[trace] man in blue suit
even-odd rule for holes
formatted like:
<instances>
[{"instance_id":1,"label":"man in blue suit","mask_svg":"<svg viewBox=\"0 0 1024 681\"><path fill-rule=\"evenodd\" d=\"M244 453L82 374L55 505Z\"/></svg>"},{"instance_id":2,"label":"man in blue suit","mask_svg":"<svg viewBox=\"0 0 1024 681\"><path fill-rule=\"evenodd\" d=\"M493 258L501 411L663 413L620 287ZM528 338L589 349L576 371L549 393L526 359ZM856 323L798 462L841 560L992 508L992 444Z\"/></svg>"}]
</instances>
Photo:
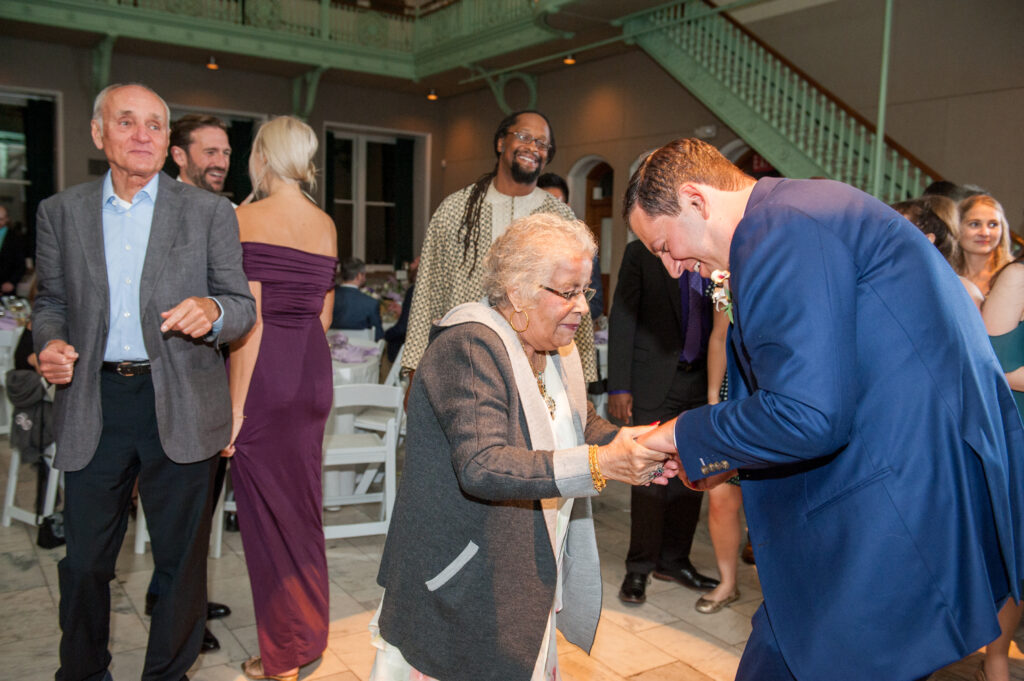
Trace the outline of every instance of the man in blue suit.
<instances>
[{"instance_id":1,"label":"man in blue suit","mask_svg":"<svg viewBox=\"0 0 1024 681\"><path fill-rule=\"evenodd\" d=\"M918 230L874 198L839 182L769 178L754 182L702 141L680 139L654 152L635 173L626 194L625 215L634 231L670 272L728 270L734 326L728 348L736 370L730 377L731 400L691 410L655 430L645 444L677 455L692 487L706 490L739 471L765 601L756 614L736 678L761 681L911 681L971 653L1000 635L996 614L1008 597L1018 598L1023 560L1020 521L1024 500L1024 430L978 314L952 270Z\"/></svg>"},{"instance_id":2,"label":"man in blue suit","mask_svg":"<svg viewBox=\"0 0 1024 681\"><path fill-rule=\"evenodd\" d=\"M374 340L380 340L384 333L380 314L379 301L359 290L366 282L365 265L361 259L349 258L341 263L341 285L335 287L335 296L331 329L374 329Z\"/></svg>"}]
</instances>

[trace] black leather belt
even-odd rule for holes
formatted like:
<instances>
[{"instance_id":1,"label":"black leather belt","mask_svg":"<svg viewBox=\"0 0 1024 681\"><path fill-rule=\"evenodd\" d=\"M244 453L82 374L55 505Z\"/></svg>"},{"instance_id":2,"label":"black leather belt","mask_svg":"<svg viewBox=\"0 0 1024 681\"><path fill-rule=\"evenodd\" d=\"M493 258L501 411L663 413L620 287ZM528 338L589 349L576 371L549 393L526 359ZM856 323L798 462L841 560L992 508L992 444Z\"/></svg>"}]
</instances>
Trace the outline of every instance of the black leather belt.
<instances>
[{"instance_id":1,"label":"black leather belt","mask_svg":"<svg viewBox=\"0 0 1024 681\"><path fill-rule=\"evenodd\" d=\"M102 369L104 371L112 372L125 377L129 377L150 374L151 372L151 363L147 360L141 361L103 362Z\"/></svg>"}]
</instances>

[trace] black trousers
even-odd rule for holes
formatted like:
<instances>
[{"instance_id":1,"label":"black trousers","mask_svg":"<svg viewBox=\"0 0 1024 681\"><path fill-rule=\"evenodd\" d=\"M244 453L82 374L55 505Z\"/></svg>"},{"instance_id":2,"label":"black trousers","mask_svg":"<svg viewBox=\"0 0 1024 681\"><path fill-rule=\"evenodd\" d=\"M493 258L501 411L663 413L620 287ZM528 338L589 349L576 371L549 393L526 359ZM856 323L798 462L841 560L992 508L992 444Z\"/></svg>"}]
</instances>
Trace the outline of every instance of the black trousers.
<instances>
[{"instance_id":1,"label":"black trousers","mask_svg":"<svg viewBox=\"0 0 1024 681\"><path fill-rule=\"evenodd\" d=\"M653 571L674 570L689 566L689 556L704 494L688 488L677 479L671 479L668 485L632 486L631 491L631 523L630 544L626 560L626 571L647 574ZM681 365L676 371L667 398L654 409L642 409L637 407L634 393L633 424L640 425L669 420L686 410L707 404L707 371L703 367L686 370ZM678 443L681 448L686 443Z\"/></svg>"},{"instance_id":2,"label":"black trousers","mask_svg":"<svg viewBox=\"0 0 1024 681\"><path fill-rule=\"evenodd\" d=\"M137 477L150 535L155 569L169 578L153 613L142 681L180 681L199 654L205 621L206 569L210 527L211 489L217 458L191 464L176 464L165 455L157 431L154 390L150 376L124 377L105 372L101 376L103 427L96 453L85 469L65 473L65 533L68 552L58 565L60 589L61 667L56 674L56 681L98 681L105 678L109 662L110 581L114 578L116 560L126 532L132 490Z\"/></svg>"}]
</instances>

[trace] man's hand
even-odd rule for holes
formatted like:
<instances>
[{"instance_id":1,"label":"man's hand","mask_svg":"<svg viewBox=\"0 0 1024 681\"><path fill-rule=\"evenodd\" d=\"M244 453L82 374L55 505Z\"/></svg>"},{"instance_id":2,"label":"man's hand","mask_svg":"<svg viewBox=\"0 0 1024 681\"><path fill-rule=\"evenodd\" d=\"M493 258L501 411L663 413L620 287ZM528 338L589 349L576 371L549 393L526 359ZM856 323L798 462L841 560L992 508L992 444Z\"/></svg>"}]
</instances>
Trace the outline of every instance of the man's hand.
<instances>
[{"instance_id":1,"label":"man's hand","mask_svg":"<svg viewBox=\"0 0 1024 681\"><path fill-rule=\"evenodd\" d=\"M161 327L161 333L176 331L193 338L201 338L207 335L220 315L220 310L216 302L209 298L197 297L192 296L186 299L168 311L161 312L161 317L165 320Z\"/></svg>"},{"instance_id":2,"label":"man's hand","mask_svg":"<svg viewBox=\"0 0 1024 681\"><path fill-rule=\"evenodd\" d=\"M632 417L632 413L633 397L631 393L623 392L608 395L608 412L611 417L624 424L630 424Z\"/></svg>"},{"instance_id":3,"label":"man's hand","mask_svg":"<svg viewBox=\"0 0 1024 681\"><path fill-rule=\"evenodd\" d=\"M51 340L38 355L39 373L50 383L60 385L70 383L73 377L74 365L79 356L74 347L62 340Z\"/></svg>"}]
</instances>

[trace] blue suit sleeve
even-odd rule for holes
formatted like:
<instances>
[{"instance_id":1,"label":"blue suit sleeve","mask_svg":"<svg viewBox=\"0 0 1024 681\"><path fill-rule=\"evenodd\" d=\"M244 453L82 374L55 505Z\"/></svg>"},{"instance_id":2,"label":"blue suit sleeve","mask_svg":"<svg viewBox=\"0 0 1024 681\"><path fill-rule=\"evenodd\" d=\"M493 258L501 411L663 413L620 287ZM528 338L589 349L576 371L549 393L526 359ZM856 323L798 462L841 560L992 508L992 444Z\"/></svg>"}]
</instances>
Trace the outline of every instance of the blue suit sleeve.
<instances>
[{"instance_id":1,"label":"blue suit sleeve","mask_svg":"<svg viewBox=\"0 0 1024 681\"><path fill-rule=\"evenodd\" d=\"M827 225L821 225L794 211L782 211L749 228L731 254L736 325L732 340L739 370L729 380L743 380L749 395L683 413L676 423L676 440L682 462L691 480L739 467L756 468L803 461L832 454L849 442L855 409L857 272L853 256Z\"/></svg>"}]
</instances>

